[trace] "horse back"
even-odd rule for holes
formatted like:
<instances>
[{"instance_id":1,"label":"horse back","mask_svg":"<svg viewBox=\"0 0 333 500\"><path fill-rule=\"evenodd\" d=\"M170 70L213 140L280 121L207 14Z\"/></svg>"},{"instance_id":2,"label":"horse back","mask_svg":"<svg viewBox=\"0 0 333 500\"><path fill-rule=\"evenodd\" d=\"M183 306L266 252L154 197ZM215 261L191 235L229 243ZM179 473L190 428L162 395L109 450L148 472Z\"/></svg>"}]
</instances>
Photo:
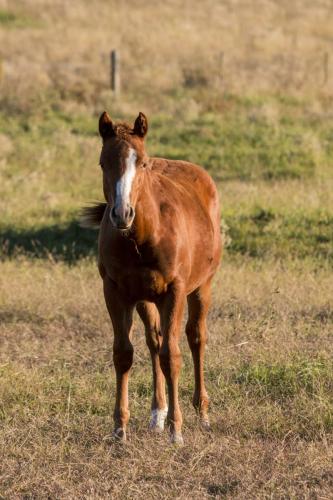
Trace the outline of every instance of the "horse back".
<instances>
[{"instance_id":1,"label":"horse back","mask_svg":"<svg viewBox=\"0 0 333 500\"><path fill-rule=\"evenodd\" d=\"M207 215L210 219L214 229L218 233L220 233L220 212L218 192L214 182L208 173L201 167L195 164L189 162L177 160L169 160L158 158L152 158L152 170L162 176L170 182L170 187L172 192L172 185L177 190L186 194L191 201L191 205L200 205L200 207ZM184 203L185 199L181 196L180 201Z\"/></svg>"}]
</instances>

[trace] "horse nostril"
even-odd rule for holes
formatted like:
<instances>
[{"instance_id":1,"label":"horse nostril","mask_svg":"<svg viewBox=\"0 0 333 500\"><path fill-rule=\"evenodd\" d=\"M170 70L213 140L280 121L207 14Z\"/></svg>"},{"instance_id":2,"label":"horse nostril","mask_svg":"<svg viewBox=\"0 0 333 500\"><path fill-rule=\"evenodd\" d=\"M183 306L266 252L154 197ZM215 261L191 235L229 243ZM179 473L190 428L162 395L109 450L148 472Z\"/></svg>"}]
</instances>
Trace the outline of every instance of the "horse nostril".
<instances>
[{"instance_id":1,"label":"horse nostril","mask_svg":"<svg viewBox=\"0 0 333 500\"><path fill-rule=\"evenodd\" d=\"M130 206L129 209L129 217L131 220L134 216L134 210L132 206Z\"/></svg>"},{"instance_id":2,"label":"horse nostril","mask_svg":"<svg viewBox=\"0 0 333 500\"><path fill-rule=\"evenodd\" d=\"M111 210L111 215L112 219L114 219L115 221L116 217L116 213L115 208L114 206Z\"/></svg>"}]
</instances>

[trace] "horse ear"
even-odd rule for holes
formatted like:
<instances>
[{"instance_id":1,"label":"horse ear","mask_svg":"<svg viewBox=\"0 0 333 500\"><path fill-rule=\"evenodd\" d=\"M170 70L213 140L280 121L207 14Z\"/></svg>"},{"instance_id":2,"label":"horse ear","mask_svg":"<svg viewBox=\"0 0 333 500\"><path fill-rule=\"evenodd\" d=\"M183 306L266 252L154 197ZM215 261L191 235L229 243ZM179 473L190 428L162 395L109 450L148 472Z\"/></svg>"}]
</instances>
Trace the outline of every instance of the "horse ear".
<instances>
[{"instance_id":1,"label":"horse ear","mask_svg":"<svg viewBox=\"0 0 333 500\"><path fill-rule=\"evenodd\" d=\"M144 137L146 134L148 130L148 122L146 116L141 112L140 112L134 123L134 133L140 137Z\"/></svg>"},{"instance_id":2,"label":"horse ear","mask_svg":"<svg viewBox=\"0 0 333 500\"><path fill-rule=\"evenodd\" d=\"M101 115L99 119L99 132L102 138L105 139L108 137L115 135L115 133L112 121L110 117L106 111L104 111Z\"/></svg>"}]
</instances>

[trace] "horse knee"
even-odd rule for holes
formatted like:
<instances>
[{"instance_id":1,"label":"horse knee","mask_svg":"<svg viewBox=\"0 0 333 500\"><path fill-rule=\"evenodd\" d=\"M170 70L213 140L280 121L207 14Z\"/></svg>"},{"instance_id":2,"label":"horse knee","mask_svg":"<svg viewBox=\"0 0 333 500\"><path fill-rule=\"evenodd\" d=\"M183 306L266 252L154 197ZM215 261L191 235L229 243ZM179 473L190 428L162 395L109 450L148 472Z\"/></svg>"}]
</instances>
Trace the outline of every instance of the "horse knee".
<instances>
[{"instance_id":1,"label":"horse knee","mask_svg":"<svg viewBox=\"0 0 333 500\"><path fill-rule=\"evenodd\" d=\"M181 353L178 345L171 349L169 345L163 346L162 344L159 354L160 363L163 373L167 379L170 379L173 375L177 375L180 369L181 365Z\"/></svg>"},{"instance_id":2,"label":"horse knee","mask_svg":"<svg viewBox=\"0 0 333 500\"><path fill-rule=\"evenodd\" d=\"M197 324L187 323L186 328L186 333L189 345L191 349L195 349L205 345L207 341L207 336L205 327L201 327Z\"/></svg>"},{"instance_id":3,"label":"horse knee","mask_svg":"<svg viewBox=\"0 0 333 500\"><path fill-rule=\"evenodd\" d=\"M148 328L150 329L146 329L145 333L146 339L146 343L148 347L151 352L156 353L159 351L159 345L158 338L159 332L154 328Z\"/></svg>"},{"instance_id":4,"label":"horse knee","mask_svg":"<svg viewBox=\"0 0 333 500\"><path fill-rule=\"evenodd\" d=\"M114 346L113 355L114 365L117 372L122 373L126 373L131 367L133 363L133 354L134 352L132 344L124 346Z\"/></svg>"},{"instance_id":5,"label":"horse knee","mask_svg":"<svg viewBox=\"0 0 333 500\"><path fill-rule=\"evenodd\" d=\"M161 366L162 371L166 378L169 378L170 374L170 354L169 350L162 347L159 353L160 366Z\"/></svg>"}]
</instances>

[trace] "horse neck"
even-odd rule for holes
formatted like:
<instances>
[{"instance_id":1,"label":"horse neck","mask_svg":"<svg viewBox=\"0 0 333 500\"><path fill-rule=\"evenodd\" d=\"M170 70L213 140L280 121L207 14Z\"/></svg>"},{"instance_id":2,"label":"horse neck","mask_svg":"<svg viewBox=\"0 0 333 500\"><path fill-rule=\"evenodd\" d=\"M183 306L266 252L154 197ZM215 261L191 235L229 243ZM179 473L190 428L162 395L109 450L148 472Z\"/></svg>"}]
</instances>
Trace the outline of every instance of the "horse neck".
<instances>
[{"instance_id":1,"label":"horse neck","mask_svg":"<svg viewBox=\"0 0 333 500\"><path fill-rule=\"evenodd\" d=\"M153 176L151 171L147 169L144 172L139 194L135 210L136 210L135 221L135 235L138 245L148 241L154 242L158 236L160 223L159 214L159 205L154 195L153 186Z\"/></svg>"}]
</instances>

